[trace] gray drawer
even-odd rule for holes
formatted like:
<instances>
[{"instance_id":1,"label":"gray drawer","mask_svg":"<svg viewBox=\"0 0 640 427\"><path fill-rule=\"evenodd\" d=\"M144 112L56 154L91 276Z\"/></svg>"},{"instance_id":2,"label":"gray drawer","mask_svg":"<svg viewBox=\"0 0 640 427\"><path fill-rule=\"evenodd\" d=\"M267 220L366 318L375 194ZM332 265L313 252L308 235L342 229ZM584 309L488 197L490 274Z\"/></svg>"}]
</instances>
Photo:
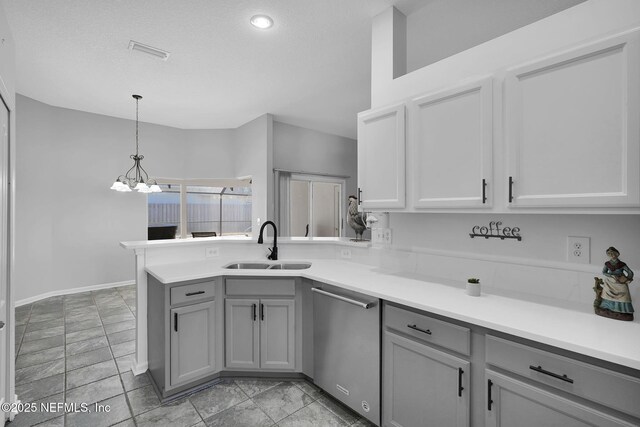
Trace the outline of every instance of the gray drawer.
<instances>
[{"instance_id":1,"label":"gray drawer","mask_svg":"<svg viewBox=\"0 0 640 427\"><path fill-rule=\"evenodd\" d=\"M206 300L213 299L215 295L215 281L208 281L199 283L173 287L170 291L170 304L173 305L189 302L196 302Z\"/></svg>"},{"instance_id":2,"label":"gray drawer","mask_svg":"<svg viewBox=\"0 0 640 427\"><path fill-rule=\"evenodd\" d=\"M228 278L226 281L226 294L236 296L270 296L274 295L281 296L295 296L295 279L262 279L254 278L250 279L238 278Z\"/></svg>"},{"instance_id":3,"label":"gray drawer","mask_svg":"<svg viewBox=\"0 0 640 427\"><path fill-rule=\"evenodd\" d=\"M640 418L640 407L638 399L640 395L640 379L632 377L542 350L503 339L486 335L486 363L530 379L573 394Z\"/></svg>"},{"instance_id":4,"label":"gray drawer","mask_svg":"<svg viewBox=\"0 0 640 427\"><path fill-rule=\"evenodd\" d=\"M403 333L414 337L426 342L440 346L468 356L470 355L470 329L455 325L432 318L428 316L393 306L385 305L385 326Z\"/></svg>"}]
</instances>

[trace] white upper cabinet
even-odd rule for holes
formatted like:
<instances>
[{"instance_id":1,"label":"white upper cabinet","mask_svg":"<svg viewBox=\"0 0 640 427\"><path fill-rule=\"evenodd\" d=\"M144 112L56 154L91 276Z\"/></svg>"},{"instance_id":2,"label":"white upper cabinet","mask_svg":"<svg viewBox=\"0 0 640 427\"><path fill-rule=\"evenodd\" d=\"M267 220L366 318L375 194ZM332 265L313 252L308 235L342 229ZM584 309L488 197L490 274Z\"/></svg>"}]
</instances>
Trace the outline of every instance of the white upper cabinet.
<instances>
[{"instance_id":1,"label":"white upper cabinet","mask_svg":"<svg viewBox=\"0 0 640 427\"><path fill-rule=\"evenodd\" d=\"M358 115L358 171L359 201L363 209L405 208L405 107L403 103L389 107L363 112Z\"/></svg>"},{"instance_id":2,"label":"white upper cabinet","mask_svg":"<svg viewBox=\"0 0 640 427\"><path fill-rule=\"evenodd\" d=\"M491 194L493 173L492 166L493 124L492 81L490 77L479 80L413 99L409 105L409 122L411 131L413 182L412 203L415 208L475 208L490 207L492 202Z\"/></svg>"},{"instance_id":3,"label":"white upper cabinet","mask_svg":"<svg viewBox=\"0 0 640 427\"><path fill-rule=\"evenodd\" d=\"M508 70L505 79L505 140L507 151L506 199L509 207L540 207L571 208L602 207L640 207L640 111L639 107L640 85L640 47L638 31L607 39L531 63Z\"/></svg>"}]
</instances>

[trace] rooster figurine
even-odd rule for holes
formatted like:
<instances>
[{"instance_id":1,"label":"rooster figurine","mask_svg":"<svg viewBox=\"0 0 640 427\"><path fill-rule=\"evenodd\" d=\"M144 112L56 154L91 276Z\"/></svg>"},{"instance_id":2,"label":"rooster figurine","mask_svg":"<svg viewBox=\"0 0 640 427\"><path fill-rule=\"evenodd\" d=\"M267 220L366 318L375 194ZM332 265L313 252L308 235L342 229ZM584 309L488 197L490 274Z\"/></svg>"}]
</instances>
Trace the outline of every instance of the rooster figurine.
<instances>
[{"instance_id":1,"label":"rooster figurine","mask_svg":"<svg viewBox=\"0 0 640 427\"><path fill-rule=\"evenodd\" d=\"M367 214L363 212L358 212L358 207L357 200L356 196L351 195L349 198L349 203L347 215L347 222L350 227L354 229L356 235L356 239L352 239L352 241L363 241L362 236L363 232L367 229Z\"/></svg>"}]
</instances>

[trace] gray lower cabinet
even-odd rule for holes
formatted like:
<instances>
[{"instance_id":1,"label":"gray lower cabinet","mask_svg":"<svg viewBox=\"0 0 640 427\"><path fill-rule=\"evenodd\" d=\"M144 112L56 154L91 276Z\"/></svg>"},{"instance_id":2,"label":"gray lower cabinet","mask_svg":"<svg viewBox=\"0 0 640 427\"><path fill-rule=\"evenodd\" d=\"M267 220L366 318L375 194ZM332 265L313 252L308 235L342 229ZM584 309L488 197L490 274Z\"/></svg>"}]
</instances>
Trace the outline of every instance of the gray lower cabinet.
<instances>
[{"instance_id":1,"label":"gray lower cabinet","mask_svg":"<svg viewBox=\"0 0 640 427\"><path fill-rule=\"evenodd\" d=\"M216 369L215 360L215 300L182 307L171 309L171 328L170 349L171 357L170 368L171 385L179 385L214 373Z\"/></svg>"},{"instance_id":2,"label":"gray lower cabinet","mask_svg":"<svg viewBox=\"0 0 640 427\"><path fill-rule=\"evenodd\" d=\"M567 427L628 427L637 426L637 424L626 421L585 405L532 385L487 369L485 374L487 383L487 394L486 427L554 427L558 426Z\"/></svg>"},{"instance_id":3,"label":"gray lower cabinet","mask_svg":"<svg viewBox=\"0 0 640 427\"><path fill-rule=\"evenodd\" d=\"M295 301L291 299L264 299L226 298L225 303L225 364L227 368L291 370L295 369Z\"/></svg>"},{"instance_id":4,"label":"gray lower cabinet","mask_svg":"<svg viewBox=\"0 0 640 427\"><path fill-rule=\"evenodd\" d=\"M469 425L469 386L468 381L470 369L469 362L416 341L385 330L384 336L383 371L383 426L406 427L450 426L455 427L464 427Z\"/></svg>"}]
</instances>

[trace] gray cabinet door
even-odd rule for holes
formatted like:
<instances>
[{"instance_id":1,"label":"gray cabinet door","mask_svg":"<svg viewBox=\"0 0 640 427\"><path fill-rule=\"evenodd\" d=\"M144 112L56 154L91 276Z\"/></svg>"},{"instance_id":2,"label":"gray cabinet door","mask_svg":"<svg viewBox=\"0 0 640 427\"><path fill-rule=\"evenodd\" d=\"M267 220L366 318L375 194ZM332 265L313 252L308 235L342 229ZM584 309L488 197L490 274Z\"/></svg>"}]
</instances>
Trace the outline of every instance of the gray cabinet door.
<instances>
[{"instance_id":1,"label":"gray cabinet door","mask_svg":"<svg viewBox=\"0 0 640 427\"><path fill-rule=\"evenodd\" d=\"M636 425L606 414L595 409L578 403L542 389L486 369L487 394L486 399L486 427L508 427L512 426L525 427L553 427L557 426L568 427L618 427L622 426L629 427Z\"/></svg>"},{"instance_id":2,"label":"gray cabinet door","mask_svg":"<svg viewBox=\"0 0 640 427\"><path fill-rule=\"evenodd\" d=\"M290 299L274 300L268 299L260 300L261 332L260 330L261 346L260 367L263 369L295 369L295 305L294 300Z\"/></svg>"},{"instance_id":3,"label":"gray cabinet door","mask_svg":"<svg viewBox=\"0 0 640 427\"><path fill-rule=\"evenodd\" d=\"M225 299L225 363L227 368L260 368L259 359L259 330L260 324L258 310L260 301L256 299Z\"/></svg>"},{"instance_id":4,"label":"gray cabinet door","mask_svg":"<svg viewBox=\"0 0 640 427\"><path fill-rule=\"evenodd\" d=\"M383 425L398 427L418 427L441 426L464 427L469 425L470 362L464 360L387 331L384 335L383 374Z\"/></svg>"},{"instance_id":5,"label":"gray cabinet door","mask_svg":"<svg viewBox=\"0 0 640 427\"><path fill-rule=\"evenodd\" d=\"M171 386L183 383L203 377L215 371L215 301L210 301L196 304L171 310L171 325L170 348L171 355L170 370Z\"/></svg>"}]
</instances>

